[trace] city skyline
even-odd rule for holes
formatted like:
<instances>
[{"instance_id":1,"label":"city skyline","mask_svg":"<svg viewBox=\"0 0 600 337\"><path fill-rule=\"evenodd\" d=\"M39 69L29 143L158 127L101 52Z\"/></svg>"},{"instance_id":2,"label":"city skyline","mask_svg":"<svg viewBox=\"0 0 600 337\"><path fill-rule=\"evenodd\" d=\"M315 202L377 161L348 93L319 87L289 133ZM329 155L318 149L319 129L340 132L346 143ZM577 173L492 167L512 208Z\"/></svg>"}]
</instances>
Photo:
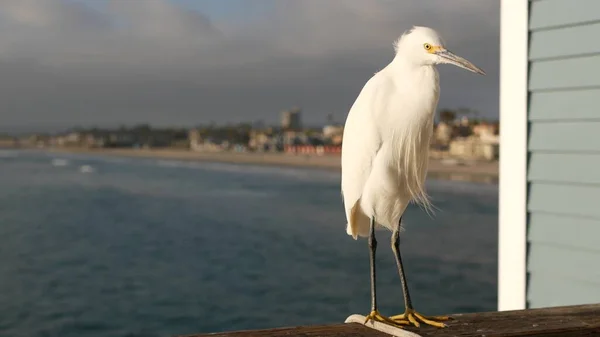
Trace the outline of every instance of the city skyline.
<instances>
[{"instance_id":1,"label":"city skyline","mask_svg":"<svg viewBox=\"0 0 600 337\"><path fill-rule=\"evenodd\" d=\"M471 60L489 72L484 81L449 67L440 66L441 86L440 108L472 108L480 112L483 118L496 119L498 114L498 47L499 5L494 1L412 1L394 2L385 0L369 2L336 0L325 2L309 0L286 2L263 0L252 1L253 7L237 0L217 1L154 0L136 2L108 1L101 4L87 0L6 0L0 6L1 24L6 32L0 53L0 98L5 104L0 120L4 131L21 128L63 128L76 125L91 126L130 125L144 123L158 126L193 125L201 121L225 122L262 120L275 124L281 111L293 106L301 106L306 124L324 124L331 113L336 122L343 122L349 108L367 79L393 58L392 42L405 30L414 25L428 25L440 31L451 49Z\"/></svg>"}]
</instances>

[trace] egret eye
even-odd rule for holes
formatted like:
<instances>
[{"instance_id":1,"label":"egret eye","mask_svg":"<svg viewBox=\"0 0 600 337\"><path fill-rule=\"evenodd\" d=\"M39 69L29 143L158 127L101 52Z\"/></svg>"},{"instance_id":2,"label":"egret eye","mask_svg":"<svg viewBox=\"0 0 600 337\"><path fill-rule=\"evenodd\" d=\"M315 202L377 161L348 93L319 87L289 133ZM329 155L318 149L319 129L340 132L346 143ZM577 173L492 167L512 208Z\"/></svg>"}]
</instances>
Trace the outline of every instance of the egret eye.
<instances>
[{"instance_id":1,"label":"egret eye","mask_svg":"<svg viewBox=\"0 0 600 337\"><path fill-rule=\"evenodd\" d=\"M424 49L428 51L432 49L432 46L430 44L426 43L424 45Z\"/></svg>"}]
</instances>

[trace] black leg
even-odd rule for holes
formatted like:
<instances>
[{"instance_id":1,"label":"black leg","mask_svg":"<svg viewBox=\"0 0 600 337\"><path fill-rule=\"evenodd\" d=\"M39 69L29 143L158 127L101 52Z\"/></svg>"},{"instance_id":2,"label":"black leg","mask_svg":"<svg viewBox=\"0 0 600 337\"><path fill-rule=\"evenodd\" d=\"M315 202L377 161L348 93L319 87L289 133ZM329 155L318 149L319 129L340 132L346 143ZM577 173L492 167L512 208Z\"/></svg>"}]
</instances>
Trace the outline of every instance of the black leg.
<instances>
[{"instance_id":1,"label":"black leg","mask_svg":"<svg viewBox=\"0 0 600 337\"><path fill-rule=\"evenodd\" d=\"M376 276L375 257L376 253L377 243L375 236L375 222L374 217L371 217L370 222L370 234L368 242L370 250L370 266L371 288L371 298L372 306L371 311L373 312L377 310L376 293Z\"/></svg>"},{"instance_id":2,"label":"black leg","mask_svg":"<svg viewBox=\"0 0 600 337\"><path fill-rule=\"evenodd\" d=\"M376 288L376 274L375 259L377 244L375 237L375 220L373 216L370 220L370 233L368 241L369 246L370 250L370 265L371 287L371 298L372 302L371 309L371 313L365 317L365 324L370 320L381 322L388 324L397 325L394 321L387 317L383 316L377 311Z\"/></svg>"},{"instance_id":3,"label":"black leg","mask_svg":"<svg viewBox=\"0 0 600 337\"><path fill-rule=\"evenodd\" d=\"M420 327L420 322L429 325L441 328L447 326L440 321L449 320L449 317L443 316L427 317L415 311L412 304L406 279L401 256L400 247L400 236L399 234L401 218L397 227L393 232L392 237L392 248L395 254L398 270L400 276L404 298L405 304L405 313L400 315L392 316L391 319L395 322L402 325L413 325L417 327Z\"/></svg>"},{"instance_id":4,"label":"black leg","mask_svg":"<svg viewBox=\"0 0 600 337\"><path fill-rule=\"evenodd\" d=\"M400 276L404 298L406 311L410 311L414 309L413 308L406 279L403 266L400 249L400 234L399 236L400 222L398 228L393 231L392 238L392 248L394 252L396 259L398 270Z\"/></svg>"}]
</instances>

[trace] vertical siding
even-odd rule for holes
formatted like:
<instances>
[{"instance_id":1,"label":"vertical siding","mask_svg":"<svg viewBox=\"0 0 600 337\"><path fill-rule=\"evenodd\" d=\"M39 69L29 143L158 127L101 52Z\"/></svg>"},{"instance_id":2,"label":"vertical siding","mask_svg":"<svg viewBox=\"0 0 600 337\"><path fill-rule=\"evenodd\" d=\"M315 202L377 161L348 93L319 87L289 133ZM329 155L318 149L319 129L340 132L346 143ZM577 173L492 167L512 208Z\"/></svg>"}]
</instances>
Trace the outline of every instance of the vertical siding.
<instances>
[{"instance_id":1,"label":"vertical siding","mask_svg":"<svg viewBox=\"0 0 600 337\"><path fill-rule=\"evenodd\" d=\"M529 153L528 172L528 241L529 245L527 267L529 275L527 297L529 307L539 307L600 302L600 103L600 5L600 0L531 0L529 16L529 103L528 112L529 130L528 149Z\"/></svg>"}]
</instances>

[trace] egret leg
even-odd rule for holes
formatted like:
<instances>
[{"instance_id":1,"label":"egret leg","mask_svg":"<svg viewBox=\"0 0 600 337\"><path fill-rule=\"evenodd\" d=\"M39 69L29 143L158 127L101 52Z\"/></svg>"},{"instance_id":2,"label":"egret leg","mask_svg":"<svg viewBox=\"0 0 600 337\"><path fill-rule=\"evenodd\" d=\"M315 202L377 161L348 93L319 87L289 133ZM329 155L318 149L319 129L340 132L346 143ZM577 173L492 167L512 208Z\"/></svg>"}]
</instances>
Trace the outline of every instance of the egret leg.
<instances>
[{"instance_id":1,"label":"egret leg","mask_svg":"<svg viewBox=\"0 0 600 337\"><path fill-rule=\"evenodd\" d=\"M419 327L421 323L441 328L447 326L441 322L451 319L447 316L434 316L430 317L422 315L414 310L410 296L402 261L400 249L400 237L399 233L400 225L392 232L392 249L396 258L398 270L401 281L405 305L405 313L390 317L396 324L407 325L412 325Z\"/></svg>"},{"instance_id":2,"label":"egret leg","mask_svg":"<svg viewBox=\"0 0 600 337\"><path fill-rule=\"evenodd\" d=\"M385 323L395 325L399 325L389 318L384 316L379 313L377 308L376 287L376 273L375 258L376 254L377 242L375 236L375 221L374 217L371 217L370 222L370 233L368 241L369 246L370 250L370 270L371 292L371 310L370 314L366 316L365 324L370 320L377 321Z\"/></svg>"}]
</instances>

